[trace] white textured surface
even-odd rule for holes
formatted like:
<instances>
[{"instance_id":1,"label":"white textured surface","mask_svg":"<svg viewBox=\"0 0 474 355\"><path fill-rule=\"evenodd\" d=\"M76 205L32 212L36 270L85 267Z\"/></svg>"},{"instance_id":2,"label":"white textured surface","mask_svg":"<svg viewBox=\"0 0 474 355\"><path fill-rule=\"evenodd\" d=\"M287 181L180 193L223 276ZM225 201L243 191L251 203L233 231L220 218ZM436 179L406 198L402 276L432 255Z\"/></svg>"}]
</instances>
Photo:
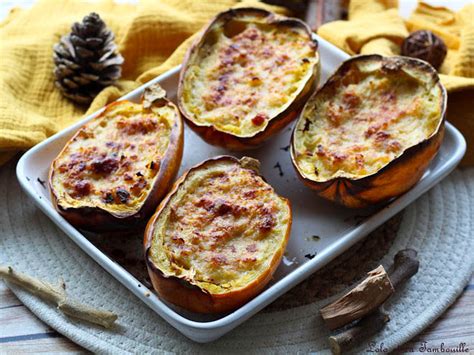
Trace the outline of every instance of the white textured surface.
<instances>
[{"instance_id":1,"label":"white textured surface","mask_svg":"<svg viewBox=\"0 0 474 355\"><path fill-rule=\"evenodd\" d=\"M51 306L44 303L15 287L13 291L36 315L58 331L88 349L101 353L144 352L201 352L208 351L221 352L237 351L242 352L267 351L285 353L289 352L328 351L326 341L327 333L316 313L324 301L284 311L258 314L244 324L214 343L203 345L194 343L181 335L137 299L75 245L44 216L20 190L14 172L12 163L0 170L0 196L0 262L11 264L21 270L53 282L61 275L65 280L70 294L88 303L113 310L120 315L118 328L111 332L84 323L72 322ZM474 258L472 251L474 246L474 169L461 171L457 170L406 210L398 236L382 263L388 265L397 251L409 246L418 250L421 263L420 272L390 302L389 310L391 319L384 331L360 346L360 352L365 350L369 341L383 342L391 350L407 341L438 317L458 296L472 273Z\"/></svg>"}]
</instances>

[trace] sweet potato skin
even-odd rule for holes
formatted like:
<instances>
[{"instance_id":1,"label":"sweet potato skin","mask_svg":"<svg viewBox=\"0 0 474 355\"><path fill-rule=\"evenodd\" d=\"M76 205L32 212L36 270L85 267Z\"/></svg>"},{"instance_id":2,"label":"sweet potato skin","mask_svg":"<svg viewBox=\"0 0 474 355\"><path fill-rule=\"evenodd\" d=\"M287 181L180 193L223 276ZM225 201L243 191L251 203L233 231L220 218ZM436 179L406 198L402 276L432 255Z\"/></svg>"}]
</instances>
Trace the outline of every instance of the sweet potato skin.
<instances>
[{"instance_id":1,"label":"sweet potato skin","mask_svg":"<svg viewBox=\"0 0 474 355\"><path fill-rule=\"evenodd\" d=\"M219 160L224 160L239 161L235 158L230 156L219 156L205 161L195 166L182 175L175 183L170 191L160 204L157 210L148 223L144 235L144 248L145 260L147 268L152 284L154 288L162 298L171 303L196 313L221 313L231 311L241 306L260 293L271 279L283 256L285 248L290 236L291 226L291 206L289 201L284 199L290 213L289 223L284 238L284 242L277 252L273 256L269 267L259 277L249 284L242 288L221 294L212 294L192 284L187 279L171 276L165 276L149 257L149 251L152 246L155 224L161 212L166 206L191 171L205 167L205 165Z\"/></svg>"},{"instance_id":2,"label":"sweet potato skin","mask_svg":"<svg viewBox=\"0 0 474 355\"><path fill-rule=\"evenodd\" d=\"M258 148L267 140L279 132L290 123L297 118L299 112L311 94L315 89L319 81L320 73L320 66L319 55L316 51L317 62L313 69L313 73L298 96L288 108L271 119L267 127L262 131L258 132L252 136L240 137L217 129L213 126L202 125L196 124L188 113L182 100L184 87L185 72L191 57L198 48L201 41L214 24L219 21L227 21L238 16L252 14L256 16L267 18L268 23L284 23L287 27L303 28L306 33L311 37L312 33L308 26L303 22L297 19L277 16L263 9L251 8L236 8L219 14L204 28L186 53L181 70L180 74L178 90L178 106L188 126L205 140L207 143L225 148L230 150L239 151ZM317 49L317 41L313 40L315 47L315 52Z\"/></svg>"},{"instance_id":3,"label":"sweet potato skin","mask_svg":"<svg viewBox=\"0 0 474 355\"><path fill-rule=\"evenodd\" d=\"M77 208L63 208L59 203L58 197L53 188L54 165L57 158L53 161L50 168L48 181L51 196L51 200L56 210L70 223L77 228L94 232L103 232L126 231L136 228L143 228L146 224L147 219L151 216L158 204L169 189L176 176L179 169L183 153L184 137L184 125L179 111L176 107L176 119L171 130L170 139L166 152L160 163L160 169L154 184L140 210L133 214L113 214L100 208L83 207ZM121 102L115 102L108 105L104 111L98 116L101 117L107 113L114 105L119 105ZM66 148L66 145L58 156L62 155ZM71 140L76 136L74 135Z\"/></svg>"},{"instance_id":4,"label":"sweet potato skin","mask_svg":"<svg viewBox=\"0 0 474 355\"><path fill-rule=\"evenodd\" d=\"M404 151L401 155L373 174L355 179L338 177L322 182L315 181L303 176L298 169L294 141L296 135L293 131L291 146L291 160L299 178L305 185L316 191L318 195L326 199L350 208L364 208L381 204L410 190L421 178L431 162L438 152L444 138L447 100L446 91L440 82L434 69L420 60L402 57L398 57L394 60L390 60L378 55L365 55L354 57L344 62L330 80L337 80L337 76L343 76L351 65L358 61L385 61L393 70L397 70L397 65L408 65L421 70L424 74L432 77L434 81L441 89L442 94L439 101L441 116L436 131L429 137ZM324 89L323 85L314 95Z\"/></svg>"}]
</instances>

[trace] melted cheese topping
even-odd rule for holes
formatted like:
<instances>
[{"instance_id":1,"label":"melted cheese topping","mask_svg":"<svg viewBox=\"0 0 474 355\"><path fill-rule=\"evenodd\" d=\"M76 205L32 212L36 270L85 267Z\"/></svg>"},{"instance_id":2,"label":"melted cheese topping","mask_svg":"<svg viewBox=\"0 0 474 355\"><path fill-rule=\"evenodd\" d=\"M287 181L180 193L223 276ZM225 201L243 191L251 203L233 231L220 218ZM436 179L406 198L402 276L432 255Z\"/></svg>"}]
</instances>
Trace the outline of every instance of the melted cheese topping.
<instances>
[{"instance_id":1,"label":"melted cheese topping","mask_svg":"<svg viewBox=\"0 0 474 355\"><path fill-rule=\"evenodd\" d=\"M222 24L206 34L206 40L190 60L184 76L184 86L182 101L186 110L194 123L206 126L213 126L218 130L238 136L252 136L265 129L269 121L287 108L295 99L312 76L317 60L316 47L309 35L300 29L292 29L287 26L240 22L235 21L240 28L241 32L231 37L226 35L226 30Z\"/></svg>"},{"instance_id":2,"label":"melted cheese topping","mask_svg":"<svg viewBox=\"0 0 474 355\"><path fill-rule=\"evenodd\" d=\"M175 109L169 104L161 107L154 107L150 110L144 110L141 104L123 101L108 107L104 113L83 126L69 142L53 164L52 187L62 208L98 207L112 213L134 212L139 210L146 199L160 168L160 162L169 144L169 137L176 115Z\"/></svg>"},{"instance_id":3,"label":"melted cheese topping","mask_svg":"<svg viewBox=\"0 0 474 355\"><path fill-rule=\"evenodd\" d=\"M194 284L214 294L223 293L247 285L268 269L275 253L282 250L286 244L285 236L290 222L290 212L285 200L276 195L273 189L251 170L242 168L238 163L212 163L212 167L191 172L161 214L156 224L150 255L151 259L165 274L184 277Z\"/></svg>"},{"instance_id":4,"label":"melted cheese topping","mask_svg":"<svg viewBox=\"0 0 474 355\"><path fill-rule=\"evenodd\" d=\"M326 87L309 101L300 120L297 124L294 139L294 150L298 169L304 176L314 181L325 181L335 177L344 177L351 178L364 176L375 173L400 155L408 148L424 140L435 132L441 119L439 102L442 90L437 86L419 81L413 76L401 71L388 73L377 71L363 73L352 69L342 79Z\"/></svg>"}]
</instances>

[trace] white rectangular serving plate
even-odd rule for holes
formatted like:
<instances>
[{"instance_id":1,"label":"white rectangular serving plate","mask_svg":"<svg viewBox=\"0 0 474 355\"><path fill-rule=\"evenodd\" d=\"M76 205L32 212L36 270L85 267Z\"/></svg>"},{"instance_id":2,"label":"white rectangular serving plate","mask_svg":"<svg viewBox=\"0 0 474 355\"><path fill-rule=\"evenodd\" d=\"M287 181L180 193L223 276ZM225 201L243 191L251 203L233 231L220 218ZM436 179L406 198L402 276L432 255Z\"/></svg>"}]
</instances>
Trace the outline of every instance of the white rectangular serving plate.
<instances>
[{"instance_id":1,"label":"white rectangular serving plate","mask_svg":"<svg viewBox=\"0 0 474 355\"><path fill-rule=\"evenodd\" d=\"M444 141L438 154L419 183L406 193L379 210L350 210L321 199L298 180L290 161L288 147L293 124L270 140L262 148L244 153L261 160L261 173L279 194L290 199L293 210L293 225L290 239L285 256L272 281L262 293L232 313L209 316L193 314L166 303L114 259L104 254L94 240L72 226L56 212L51 203L49 193L40 180L47 181L49 165L70 137L87 121L98 115L100 110L37 145L23 155L17 166L17 176L22 187L45 214L55 223L80 247L106 270L152 309L187 337L198 342L210 342L224 335L342 253L408 205L450 173L464 155L466 144L462 134L447 122ZM244 156L205 143L186 126L184 155L179 175L192 166L210 157L225 154ZM318 40L322 66L320 85L328 78L348 55L321 38L314 36ZM137 102L145 87L158 82L167 92L170 99L175 100L180 67L176 67L121 98ZM319 235L319 241L310 236Z\"/></svg>"}]
</instances>

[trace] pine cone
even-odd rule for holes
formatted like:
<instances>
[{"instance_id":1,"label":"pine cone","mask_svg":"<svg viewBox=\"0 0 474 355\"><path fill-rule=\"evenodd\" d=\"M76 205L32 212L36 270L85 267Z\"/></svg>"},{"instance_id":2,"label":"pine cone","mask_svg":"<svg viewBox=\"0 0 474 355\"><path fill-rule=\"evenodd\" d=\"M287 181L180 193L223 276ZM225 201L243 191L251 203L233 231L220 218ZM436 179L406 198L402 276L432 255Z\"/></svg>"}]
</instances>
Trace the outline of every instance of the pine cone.
<instances>
[{"instance_id":1,"label":"pine cone","mask_svg":"<svg viewBox=\"0 0 474 355\"><path fill-rule=\"evenodd\" d=\"M88 104L105 87L114 83L121 75L121 65L125 59L117 52L117 47L114 41L114 34L108 29L97 13L91 13L83 19L82 23L74 23L69 34L62 37L59 43L54 46L54 62L56 66L54 72L56 79L55 84L62 91L63 95L80 104Z\"/></svg>"}]
</instances>

